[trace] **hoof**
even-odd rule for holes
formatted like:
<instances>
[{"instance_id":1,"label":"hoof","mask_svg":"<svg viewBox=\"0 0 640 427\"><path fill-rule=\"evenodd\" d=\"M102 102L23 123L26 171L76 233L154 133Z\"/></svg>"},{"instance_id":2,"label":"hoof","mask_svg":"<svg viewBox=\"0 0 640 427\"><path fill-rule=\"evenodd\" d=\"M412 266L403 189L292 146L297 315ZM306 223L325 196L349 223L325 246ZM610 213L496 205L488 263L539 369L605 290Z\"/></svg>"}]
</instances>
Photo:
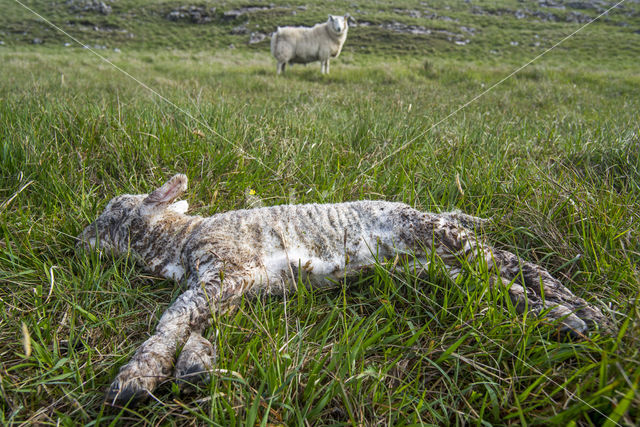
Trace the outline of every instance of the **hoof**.
<instances>
[{"instance_id":1,"label":"hoof","mask_svg":"<svg viewBox=\"0 0 640 427\"><path fill-rule=\"evenodd\" d=\"M202 364L197 364L191 366L185 370L177 373L177 383L181 391L185 393L189 393L195 390L197 386L208 384L211 378L210 373Z\"/></svg>"},{"instance_id":2,"label":"hoof","mask_svg":"<svg viewBox=\"0 0 640 427\"><path fill-rule=\"evenodd\" d=\"M558 332L558 336L560 341L579 341L585 339L587 333L589 329L588 325L584 321L573 314L571 314L562 320L559 326Z\"/></svg>"},{"instance_id":3,"label":"hoof","mask_svg":"<svg viewBox=\"0 0 640 427\"><path fill-rule=\"evenodd\" d=\"M608 335L610 336L618 334L618 329L613 322L603 315L603 314L599 308L586 306L577 311L577 315L585 322L590 332L591 331L596 331L603 335Z\"/></svg>"},{"instance_id":4,"label":"hoof","mask_svg":"<svg viewBox=\"0 0 640 427\"><path fill-rule=\"evenodd\" d=\"M112 406L134 406L144 401L148 396L147 390L136 388L130 385L123 388L117 383L112 384L106 394L105 399L105 404Z\"/></svg>"},{"instance_id":5,"label":"hoof","mask_svg":"<svg viewBox=\"0 0 640 427\"><path fill-rule=\"evenodd\" d=\"M198 333L192 333L178 358L175 368L175 375L178 384L181 390L186 392L198 385L201 385L209 381L215 358L215 350L212 344Z\"/></svg>"},{"instance_id":6,"label":"hoof","mask_svg":"<svg viewBox=\"0 0 640 427\"><path fill-rule=\"evenodd\" d=\"M210 373L205 366L199 364L197 365L193 365L185 371L178 373L178 381L187 381L193 383L202 383L207 382L210 378Z\"/></svg>"},{"instance_id":7,"label":"hoof","mask_svg":"<svg viewBox=\"0 0 640 427\"><path fill-rule=\"evenodd\" d=\"M574 342L583 340L587 337L585 336L586 330L582 331L577 330L567 326L564 326L559 329L557 333L558 337L558 341L563 342Z\"/></svg>"}]
</instances>

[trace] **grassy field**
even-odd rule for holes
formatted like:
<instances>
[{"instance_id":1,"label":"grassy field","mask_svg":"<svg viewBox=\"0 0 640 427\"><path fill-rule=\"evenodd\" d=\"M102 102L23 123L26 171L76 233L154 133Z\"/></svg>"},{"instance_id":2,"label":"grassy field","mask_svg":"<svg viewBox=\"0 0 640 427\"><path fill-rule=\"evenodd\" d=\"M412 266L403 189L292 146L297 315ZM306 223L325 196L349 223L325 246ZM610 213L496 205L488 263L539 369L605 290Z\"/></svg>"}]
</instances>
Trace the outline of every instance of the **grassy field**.
<instances>
[{"instance_id":1,"label":"grassy field","mask_svg":"<svg viewBox=\"0 0 640 427\"><path fill-rule=\"evenodd\" d=\"M596 16L606 4L584 2L596 8L552 8L528 1L419 3L406 0L390 5L385 2L252 2L266 8L230 19L224 13L240 6L207 1L194 4L211 11L210 22L169 21L165 16L190 2L113 0L109 14L71 9L91 2L23 2L112 62L108 63L51 28L12 0L0 18L0 281L0 424L189 424L250 425L493 424L632 425L640 420L640 313L638 302L640 283L640 70L640 4L629 1L462 109L457 109L581 26L571 16ZM103 405L104 392L119 369L151 332L166 306L181 292L180 284L148 276L128 258L110 259L75 250L75 237L116 194L148 192L179 171L191 179L187 197L193 213L204 215L263 204L385 199L436 212L454 209L493 219L485 231L488 241L546 267L575 293L601 308L621 329L614 337L595 334L580 342L557 342L552 324L514 313L501 292L489 288L486 272L478 265L460 283L452 283L434 264L427 277L416 278L411 265L380 265L351 285L323 291L303 291L291 297L245 300L237 312L219 317L206 335L218 345L218 363L212 382L194 394L183 394L169 381L158 389L154 399L136 408L118 410ZM362 25L351 29L344 52L324 77L318 64L293 67L288 75L277 79L267 40L249 45L250 32L271 32L277 24L308 24L324 20L327 12L350 12ZM395 32L383 26L393 22L431 29L426 36ZM243 24L248 33L231 34Z\"/></svg>"}]
</instances>

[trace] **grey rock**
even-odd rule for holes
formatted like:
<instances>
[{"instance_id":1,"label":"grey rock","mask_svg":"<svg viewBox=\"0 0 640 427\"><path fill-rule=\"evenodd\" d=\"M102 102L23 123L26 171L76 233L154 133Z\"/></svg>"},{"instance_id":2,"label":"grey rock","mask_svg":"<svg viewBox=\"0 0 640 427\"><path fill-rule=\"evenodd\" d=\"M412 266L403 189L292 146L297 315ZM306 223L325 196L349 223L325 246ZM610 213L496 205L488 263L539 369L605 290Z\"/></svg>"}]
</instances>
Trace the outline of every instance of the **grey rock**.
<instances>
[{"instance_id":1,"label":"grey rock","mask_svg":"<svg viewBox=\"0 0 640 427\"><path fill-rule=\"evenodd\" d=\"M246 24L243 24L235 27L231 30L231 34L237 35L248 34L249 32L248 28L247 28Z\"/></svg>"},{"instance_id":2,"label":"grey rock","mask_svg":"<svg viewBox=\"0 0 640 427\"><path fill-rule=\"evenodd\" d=\"M607 5L603 2L589 1L575 1L573 2L566 3L566 6L573 9L578 9L585 10L590 9L594 10L603 11L602 5Z\"/></svg>"},{"instance_id":3,"label":"grey rock","mask_svg":"<svg viewBox=\"0 0 640 427\"><path fill-rule=\"evenodd\" d=\"M385 23L380 26L383 28L392 31L400 33L412 34L419 35L426 35L431 34L431 30L419 25L408 25L403 23L397 22L392 22L390 23Z\"/></svg>"},{"instance_id":4,"label":"grey rock","mask_svg":"<svg viewBox=\"0 0 640 427\"><path fill-rule=\"evenodd\" d=\"M431 29L418 25L410 25L394 21L394 22L380 24L379 27L396 33L418 35L430 35L432 34L446 37L447 40L455 43L458 42L468 43L467 38L462 34L457 34L447 30ZM357 26L367 26L372 24L368 22L360 22ZM468 29L467 33L473 35L474 29Z\"/></svg>"},{"instance_id":5,"label":"grey rock","mask_svg":"<svg viewBox=\"0 0 640 427\"><path fill-rule=\"evenodd\" d=\"M109 15L112 11L112 7L105 2L110 2L110 0L100 1L102 0L67 0L65 4L69 6L69 10L73 12L96 12L105 15Z\"/></svg>"},{"instance_id":6,"label":"grey rock","mask_svg":"<svg viewBox=\"0 0 640 427\"><path fill-rule=\"evenodd\" d=\"M194 24L205 24L210 22L214 19L216 11L216 7L208 8L202 6L184 5L168 13L165 17L166 19L174 22L183 21L187 21Z\"/></svg>"},{"instance_id":7,"label":"grey rock","mask_svg":"<svg viewBox=\"0 0 640 427\"><path fill-rule=\"evenodd\" d=\"M249 44L254 44L259 43L266 39L266 34L258 32L252 32L250 35Z\"/></svg>"},{"instance_id":8,"label":"grey rock","mask_svg":"<svg viewBox=\"0 0 640 427\"><path fill-rule=\"evenodd\" d=\"M558 17L554 14L549 12L540 11L536 11L532 13L532 17L533 16L539 19L544 22L556 22L558 21Z\"/></svg>"},{"instance_id":9,"label":"grey rock","mask_svg":"<svg viewBox=\"0 0 640 427\"><path fill-rule=\"evenodd\" d=\"M476 29L472 27L461 26L460 29L462 31L468 33L472 35L475 35L476 31Z\"/></svg>"},{"instance_id":10,"label":"grey rock","mask_svg":"<svg viewBox=\"0 0 640 427\"><path fill-rule=\"evenodd\" d=\"M583 13L574 11L572 11L567 14L566 20L567 22L582 23L586 23L592 21L593 19L592 17Z\"/></svg>"},{"instance_id":11,"label":"grey rock","mask_svg":"<svg viewBox=\"0 0 640 427\"><path fill-rule=\"evenodd\" d=\"M171 21L178 21L181 17L181 15L179 11L171 11L170 13L166 15L166 19L170 20Z\"/></svg>"},{"instance_id":12,"label":"grey rock","mask_svg":"<svg viewBox=\"0 0 640 427\"><path fill-rule=\"evenodd\" d=\"M269 5L265 6L253 6L243 7L236 9L230 10L223 13L223 18L226 20L233 20L238 18L246 14L247 14L259 11L269 10L274 8L274 5Z\"/></svg>"},{"instance_id":13,"label":"grey rock","mask_svg":"<svg viewBox=\"0 0 640 427\"><path fill-rule=\"evenodd\" d=\"M542 0L537 3L541 7L551 8L560 9L565 9L565 5L554 2L556 1L551 0Z\"/></svg>"}]
</instances>

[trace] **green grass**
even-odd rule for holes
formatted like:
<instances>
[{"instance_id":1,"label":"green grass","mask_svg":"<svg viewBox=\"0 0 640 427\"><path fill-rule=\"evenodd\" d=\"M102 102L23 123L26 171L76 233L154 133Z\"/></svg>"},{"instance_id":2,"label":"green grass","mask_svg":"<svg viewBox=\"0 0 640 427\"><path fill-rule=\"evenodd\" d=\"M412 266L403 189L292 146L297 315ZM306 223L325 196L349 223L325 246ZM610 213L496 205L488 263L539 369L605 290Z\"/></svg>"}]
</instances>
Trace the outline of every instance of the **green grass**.
<instances>
[{"instance_id":1,"label":"green grass","mask_svg":"<svg viewBox=\"0 0 640 427\"><path fill-rule=\"evenodd\" d=\"M61 47L65 37L51 33L43 46L32 46L20 31L46 30L17 5L0 16L0 74L0 349L0 422L56 424L162 423L273 424L525 424L631 425L639 421L640 327L638 266L640 257L640 78L637 72L638 18L611 14L610 21L595 24L451 117L451 113L541 51L530 46L510 47L509 39L539 34L550 44L577 29L577 24L524 21L507 16L473 15L466 3L432 6L439 13L483 29L466 47L427 37L428 44L362 26L351 30L344 54L333 63L330 76L320 76L318 64L296 67L279 79L265 43L250 47L225 32L232 24L201 26L169 24L157 12L181 3L123 0L112 3L114 13L103 18L142 36L121 43L115 35L101 53L176 105L168 104L87 50ZM103 394L120 367L151 332L164 309L182 291L179 284L147 276L129 259L107 259L75 250L75 237L115 194L147 192L178 171L191 179L187 197L194 213L203 215L250 206L255 195L265 204L344 201L369 198L402 201L428 211L460 210L495 220L485 231L490 242L546 267L575 293L600 307L620 328L619 335L570 343L553 340L553 327L535 318L516 315L503 294L489 288L486 272L477 264L461 283L451 283L434 262L425 277L416 277L411 260L392 269L385 262L350 285L322 291L302 291L289 297L246 300L237 312L220 316L206 335L218 344L219 356L213 381L194 395L183 395L169 383L158 388L155 399L135 409L119 411L102 405ZM421 21L394 11L394 7L367 2L359 5L371 22L397 21L447 29L451 22ZM289 17L302 24L324 19L327 4L318 4ZM284 15L263 13L249 21L270 26ZM46 11L61 24L69 21L69 12L60 7ZM522 8L520 3L504 1L496 6L478 2L483 9ZM122 14L133 7L139 18L126 20ZM399 8L416 9L420 3L405 1ZM46 12L45 2L29 2ZM27 329L30 354L24 344Z\"/></svg>"}]
</instances>

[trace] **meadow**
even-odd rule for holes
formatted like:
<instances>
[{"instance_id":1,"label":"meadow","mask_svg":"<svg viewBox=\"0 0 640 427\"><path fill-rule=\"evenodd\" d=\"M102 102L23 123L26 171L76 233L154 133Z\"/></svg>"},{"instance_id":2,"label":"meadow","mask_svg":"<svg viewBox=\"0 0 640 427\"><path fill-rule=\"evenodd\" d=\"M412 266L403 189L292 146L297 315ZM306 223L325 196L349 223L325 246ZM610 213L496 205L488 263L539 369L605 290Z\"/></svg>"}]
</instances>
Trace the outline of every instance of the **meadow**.
<instances>
[{"instance_id":1,"label":"meadow","mask_svg":"<svg viewBox=\"0 0 640 427\"><path fill-rule=\"evenodd\" d=\"M640 246L640 5L630 1L510 76L512 72L585 24L571 20L574 12L595 18L604 2L587 9L541 7L539 2L413 2L273 2L232 3L204 1L196 5L211 12L211 20L201 24L165 18L187 2L112 0L109 14L72 8L89 2L23 2L90 47L85 50L13 1L0 17L0 268L0 424L88 425L151 424L280 425L633 425L640 420L640 310L638 305ZM442 212L454 209L492 219L483 232L491 243L544 266L579 296L599 307L620 329L613 337L594 333L578 341L557 340L556 328L545 320L516 314L504 291L491 288L483 265L472 266L462 281L451 282L436 263L427 267L429 275L417 277L413 263L384 260L356 281L331 290L300 290L295 296L246 299L237 311L217 317L205 335L218 344L218 361L211 383L188 395L168 380L147 403L127 409L104 406L104 393L117 371L151 332L166 306L182 292L180 284L147 275L129 257L111 258L75 249L76 237L115 194L149 192L178 171L188 175L190 213L204 215L261 205L377 199L405 202L425 211ZM249 45L250 32L272 31L278 23L305 24L324 21L326 13L350 12L361 24L351 29L342 55L332 62L330 76L320 76L320 65L296 66L277 78L267 39ZM383 26L392 22L431 29L431 34L400 33ZM265 7L230 20L223 14L239 5ZM554 13L553 21L534 12Z\"/></svg>"}]
</instances>

